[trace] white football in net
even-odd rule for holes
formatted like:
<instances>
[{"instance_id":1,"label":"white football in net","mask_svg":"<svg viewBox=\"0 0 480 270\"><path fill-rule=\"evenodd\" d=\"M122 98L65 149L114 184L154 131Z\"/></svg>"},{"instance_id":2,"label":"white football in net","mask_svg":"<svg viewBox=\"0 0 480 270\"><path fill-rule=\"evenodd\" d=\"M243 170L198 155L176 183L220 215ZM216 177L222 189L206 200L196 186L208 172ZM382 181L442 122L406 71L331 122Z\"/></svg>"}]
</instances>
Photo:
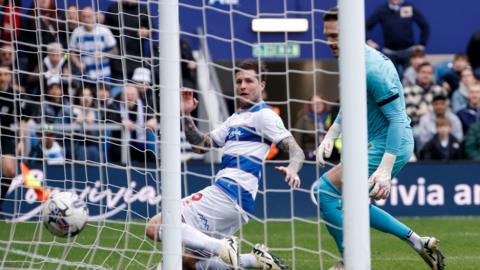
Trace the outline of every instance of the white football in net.
<instances>
[{"instance_id":1,"label":"white football in net","mask_svg":"<svg viewBox=\"0 0 480 270\"><path fill-rule=\"evenodd\" d=\"M88 210L85 202L78 197L78 195L70 191L66 191L57 193L51 196L44 206L42 215L42 219L45 226L52 234L62 237L71 237L76 235L82 231L87 222L88 214Z\"/></svg>"}]
</instances>

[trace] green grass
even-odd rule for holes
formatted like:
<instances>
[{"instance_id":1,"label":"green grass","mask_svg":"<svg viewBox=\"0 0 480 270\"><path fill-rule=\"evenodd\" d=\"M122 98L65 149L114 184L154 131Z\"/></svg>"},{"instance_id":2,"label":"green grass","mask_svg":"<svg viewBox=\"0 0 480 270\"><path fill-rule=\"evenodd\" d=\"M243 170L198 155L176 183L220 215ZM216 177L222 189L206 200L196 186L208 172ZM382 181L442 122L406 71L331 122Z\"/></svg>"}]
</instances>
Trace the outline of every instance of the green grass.
<instances>
[{"instance_id":1,"label":"green grass","mask_svg":"<svg viewBox=\"0 0 480 270\"><path fill-rule=\"evenodd\" d=\"M145 239L143 232L145 228L140 224L118 224L110 222L90 223L80 235L72 239L53 238L39 223L29 223L9 224L0 222L0 268L60 269L81 269L93 267L111 269L155 269L161 258L160 252L161 246ZM249 252L251 243L266 242L277 255L285 259L292 269L328 269L336 260L332 255L338 256L333 240L326 232L325 227L308 222L296 221L295 223L285 222L270 222L266 225L252 221L242 229L241 236L243 240L242 252ZM447 269L469 270L480 269L480 218L404 218L400 219L410 226L420 235L434 235L441 240L441 248L446 258ZM428 269L419 256L406 244L394 237L372 230L372 269L395 270ZM323 252L321 257L317 254L320 246ZM268 231L268 235L264 235L265 227ZM317 238L320 230L321 241Z\"/></svg>"}]
</instances>

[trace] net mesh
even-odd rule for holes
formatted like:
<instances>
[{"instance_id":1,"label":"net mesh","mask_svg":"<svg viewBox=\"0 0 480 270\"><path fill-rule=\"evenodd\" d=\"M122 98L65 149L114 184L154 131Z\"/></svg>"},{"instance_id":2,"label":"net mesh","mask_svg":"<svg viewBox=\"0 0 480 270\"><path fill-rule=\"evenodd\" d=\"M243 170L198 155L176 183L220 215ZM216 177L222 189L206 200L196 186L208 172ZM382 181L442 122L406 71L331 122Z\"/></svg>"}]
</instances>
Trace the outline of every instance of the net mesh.
<instances>
[{"instance_id":1,"label":"net mesh","mask_svg":"<svg viewBox=\"0 0 480 270\"><path fill-rule=\"evenodd\" d=\"M162 259L161 245L145 237L145 223L160 211L161 197L159 147L162 133L159 129L160 112L159 103L160 94L158 46L158 6L156 1L43 1L11 1L3 1L0 11L1 34L0 77L2 112L2 184L6 195L1 206L4 221L0 221L0 268L43 269L139 269L156 268ZM265 243L273 253L286 260L291 269L328 269L338 258L333 241L327 238L318 207L311 201L311 186L321 173L314 163L314 151L336 115L337 107L335 90L337 81L336 67L332 62L316 60L328 49L322 36L321 18L329 3L279 1L274 5L265 5L260 1L204 1L184 0L179 3L181 30L181 65L183 86L193 89L201 104L194 117L200 129L205 132L217 126L235 111L234 66L240 60L253 57L266 62L269 68L264 99L278 113L305 152L307 159L301 174L302 184L300 189L291 190L274 167L286 164L287 155L273 148L263 169L263 179L249 223L241 227L238 233L242 243L242 253L249 253L254 243ZM86 228L75 238L56 238L44 228L41 219L41 206L35 188L26 185L26 179L32 177L51 192L73 190L88 203L90 217ZM182 136L182 191L185 197L214 182L221 152L214 149L205 155L196 155ZM260 17L306 18L311 26L307 33L287 33L265 34L251 32L251 19ZM26 165L27 170L20 171L19 163Z\"/></svg>"}]
</instances>

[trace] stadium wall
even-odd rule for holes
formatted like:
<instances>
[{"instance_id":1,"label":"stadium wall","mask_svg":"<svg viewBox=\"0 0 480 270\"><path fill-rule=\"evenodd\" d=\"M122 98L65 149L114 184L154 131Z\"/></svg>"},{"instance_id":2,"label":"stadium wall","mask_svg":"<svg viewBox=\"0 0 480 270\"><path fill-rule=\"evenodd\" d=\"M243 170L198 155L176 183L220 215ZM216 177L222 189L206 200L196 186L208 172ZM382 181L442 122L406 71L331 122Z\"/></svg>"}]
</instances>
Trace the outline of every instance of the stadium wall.
<instances>
[{"instance_id":1,"label":"stadium wall","mask_svg":"<svg viewBox=\"0 0 480 270\"><path fill-rule=\"evenodd\" d=\"M161 198L159 194L158 171L127 169L120 167L77 166L47 166L44 175L43 170L31 168L31 173L38 179L45 181L47 187L66 189L74 188L88 203L90 215L93 220L125 218L125 215L130 215L134 218L152 217L157 211ZM387 201L376 203L395 216L480 216L480 163L411 163L404 168L394 181L391 194ZM268 192L264 193L263 184L256 200L255 215L260 218L270 218L313 217L317 216L317 209L311 198L311 187L317 177L321 172L317 171L317 167L310 164L305 165L301 172L303 192L293 192L294 204L290 203L291 194L282 177L274 168L277 164L268 164L263 171ZM36 201L35 191L23 187L23 178L20 174L14 180L9 190L5 210L17 213L15 221L27 220L39 213L41 204ZM217 167L198 161L187 163L188 171L184 170L184 194L193 194L211 183L212 178L199 177L199 175L214 175ZM267 196L267 208L263 209L263 196Z\"/></svg>"},{"instance_id":2,"label":"stadium wall","mask_svg":"<svg viewBox=\"0 0 480 270\"><path fill-rule=\"evenodd\" d=\"M229 13L231 2L233 8L250 16L256 16L258 2L258 10L263 13L278 14L282 17L285 12L288 17L304 17L311 20L310 16L295 13L295 11L303 11L309 13L314 9L321 10L336 5L336 0L313 1L309 0L289 0L285 1L267 0L258 1L246 0L180 0L181 5L180 12L181 28L186 38L192 42L193 48L198 48L198 41L195 37L198 27L203 27L203 21L207 24L205 28L209 34L208 42L213 60L229 60L233 59L231 43L232 39L242 40L253 44L259 42L284 42L287 37L289 41L309 41L313 38L324 39L321 26L322 13L316 12L314 18L315 27L310 20L310 29L307 33L291 33L287 35L280 33L271 33L259 35L251 31L250 18L236 13ZM430 40L427 47L427 54L452 54L465 51L467 42L474 31L480 30L478 23L478 11L480 7L480 2L476 0L448 1L413 0L409 1L417 6L425 16L431 27ZM69 0L57 0L57 7L62 8L70 4L76 4L81 8L85 6L94 4L104 12L113 1ZM237 59L252 58L253 47L242 42L235 41L234 52ZM317 42L315 49L317 59L331 58L329 49L323 44ZM365 2L366 16L371 14L377 6L386 2L386 0L370 0ZM312 59L312 45L305 44L300 46L302 54L296 59ZM378 26L374 33L374 39L382 44L381 34ZM151 15L157 17L157 5L151 0ZM21 1L24 7L30 7L32 0ZM231 33L231 21L235 29ZM154 19L155 26L158 20Z\"/></svg>"}]
</instances>

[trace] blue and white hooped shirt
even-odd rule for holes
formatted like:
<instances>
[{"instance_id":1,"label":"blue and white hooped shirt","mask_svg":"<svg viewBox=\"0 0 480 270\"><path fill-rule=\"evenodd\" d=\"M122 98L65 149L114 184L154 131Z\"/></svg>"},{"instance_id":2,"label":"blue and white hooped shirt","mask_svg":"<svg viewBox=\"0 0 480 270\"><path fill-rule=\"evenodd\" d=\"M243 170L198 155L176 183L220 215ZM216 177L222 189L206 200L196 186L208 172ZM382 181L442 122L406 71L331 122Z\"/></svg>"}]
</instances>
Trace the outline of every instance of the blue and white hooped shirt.
<instances>
[{"instance_id":1,"label":"blue and white hooped shirt","mask_svg":"<svg viewBox=\"0 0 480 270\"><path fill-rule=\"evenodd\" d=\"M272 143L277 144L286 138L292 136L290 132L286 129L281 118L276 113L271 110L265 102L260 102L248 110L243 110L235 113L231 116L220 126L209 133L215 145L224 149L221 167L216 176L216 185L231 197L246 211L250 213L253 211L254 200L258 191L258 187L262 177L262 169L264 161L270 149Z\"/></svg>"}]
</instances>

